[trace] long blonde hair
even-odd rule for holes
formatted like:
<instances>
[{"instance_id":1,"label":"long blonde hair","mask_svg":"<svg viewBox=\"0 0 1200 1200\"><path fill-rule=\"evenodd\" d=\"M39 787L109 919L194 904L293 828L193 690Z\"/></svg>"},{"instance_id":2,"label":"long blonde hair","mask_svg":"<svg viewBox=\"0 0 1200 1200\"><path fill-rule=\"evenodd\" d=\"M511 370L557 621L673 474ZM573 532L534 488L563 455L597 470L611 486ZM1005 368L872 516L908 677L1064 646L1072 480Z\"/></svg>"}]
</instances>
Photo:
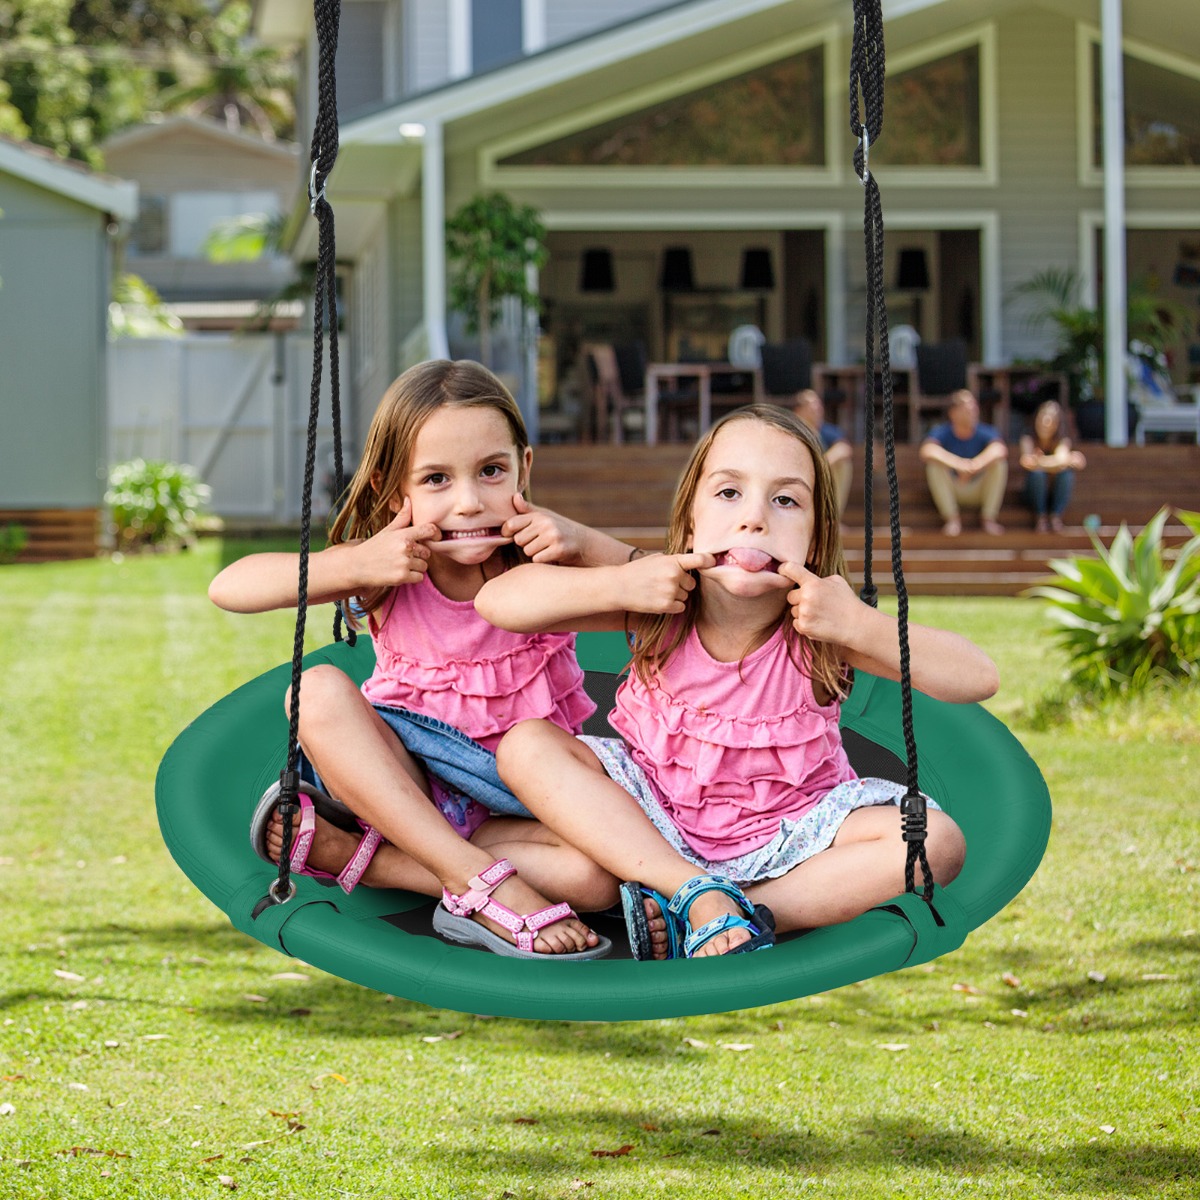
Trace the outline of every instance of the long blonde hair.
<instances>
[{"instance_id":1,"label":"long blonde hair","mask_svg":"<svg viewBox=\"0 0 1200 1200\"><path fill-rule=\"evenodd\" d=\"M694 503L709 452L720 430L737 421L758 421L796 438L810 453L815 469L813 537L806 568L819 576L847 575L840 534L836 492L819 438L805 423L788 410L774 405L756 404L736 409L715 423L695 447L680 477L671 510L665 548L667 554L683 554L691 549ZM633 640L633 668L648 685L652 676L662 669L695 626L700 610L700 588L689 592L682 615L658 614L642 619ZM765 643L782 624L793 660L832 696L844 696L849 691L845 667L831 643L815 642L796 634L790 620L790 609L785 607L779 619L760 632L745 654Z\"/></svg>"},{"instance_id":2,"label":"long blonde hair","mask_svg":"<svg viewBox=\"0 0 1200 1200\"><path fill-rule=\"evenodd\" d=\"M391 498L402 495L420 430L432 414L442 407L492 408L506 419L516 447L519 469L523 471L529 440L519 409L509 391L491 371L472 360L432 360L410 367L387 388L373 417L360 462L344 494L344 500L328 531L330 544L371 537L389 525L395 515L388 505ZM378 609L392 588L381 586L368 590L356 599L367 613ZM528 481L522 477L519 483L524 494Z\"/></svg>"}]
</instances>

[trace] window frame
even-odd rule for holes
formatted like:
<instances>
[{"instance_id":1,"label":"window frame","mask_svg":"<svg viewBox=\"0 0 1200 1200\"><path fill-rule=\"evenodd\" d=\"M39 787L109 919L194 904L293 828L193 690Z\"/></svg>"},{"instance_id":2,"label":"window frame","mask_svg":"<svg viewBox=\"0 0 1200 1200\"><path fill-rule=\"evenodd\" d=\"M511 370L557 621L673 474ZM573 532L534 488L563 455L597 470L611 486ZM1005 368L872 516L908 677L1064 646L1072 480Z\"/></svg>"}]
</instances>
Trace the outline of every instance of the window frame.
<instances>
[{"instance_id":1,"label":"window frame","mask_svg":"<svg viewBox=\"0 0 1200 1200\"><path fill-rule=\"evenodd\" d=\"M835 24L825 24L742 54L679 73L663 81L625 92L598 106L525 128L510 136L483 145L479 151L478 168L481 181L488 186L519 188L585 183L590 187L623 188L657 188L695 185L738 188L775 185L828 186L842 183L849 167L844 163L842 127L845 91L840 32ZM673 166L501 166L504 157L642 110L747 73L817 46L822 49L825 93L824 130L826 164L801 167Z\"/></svg>"},{"instance_id":2,"label":"window frame","mask_svg":"<svg viewBox=\"0 0 1200 1200\"><path fill-rule=\"evenodd\" d=\"M979 52L979 124L980 162L978 166L923 166L912 164L879 164L880 179L890 186L926 187L935 182L940 185L997 186L999 181L998 164L998 78L995 22L988 21L962 30L955 34L919 44L908 50L889 56L887 66L889 77L975 46ZM882 139L888 138L888 118L885 110Z\"/></svg>"},{"instance_id":3,"label":"window frame","mask_svg":"<svg viewBox=\"0 0 1200 1200\"><path fill-rule=\"evenodd\" d=\"M1077 136L1078 177L1081 186L1103 187L1105 169L1092 163L1092 148L1096 130L1093 118L1093 98L1097 83L1093 74L1093 48L1102 45L1101 31L1097 26L1079 21L1076 26ZM1129 166L1127 162L1123 170L1126 187L1180 187L1195 188L1200 186L1200 166ZM1122 57L1133 57L1200 82L1200 64L1133 39L1122 38Z\"/></svg>"}]
</instances>

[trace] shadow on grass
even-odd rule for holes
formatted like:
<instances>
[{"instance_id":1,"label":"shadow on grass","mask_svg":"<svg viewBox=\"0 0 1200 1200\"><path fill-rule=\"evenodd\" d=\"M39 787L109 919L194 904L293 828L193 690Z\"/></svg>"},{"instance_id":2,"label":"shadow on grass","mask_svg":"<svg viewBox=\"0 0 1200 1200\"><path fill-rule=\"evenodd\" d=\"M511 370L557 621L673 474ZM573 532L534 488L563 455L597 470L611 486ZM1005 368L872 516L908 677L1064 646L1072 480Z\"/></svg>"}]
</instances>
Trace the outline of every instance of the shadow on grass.
<instances>
[{"instance_id":1,"label":"shadow on grass","mask_svg":"<svg viewBox=\"0 0 1200 1200\"><path fill-rule=\"evenodd\" d=\"M1007 1171L1054 1181L1057 1194L1132 1196L1159 1190L1167 1185L1195 1178L1196 1154L1189 1146L1166 1144L1124 1144L1106 1137L1043 1150L1023 1143L1022 1137L992 1138L912 1118L863 1114L855 1127L835 1136L826 1131L823 1114L799 1111L793 1123L723 1117L681 1121L664 1116L659 1108L609 1108L559 1119L556 1113L522 1112L522 1120L537 1120L530 1129L539 1144L529 1149L502 1149L495 1144L497 1129L485 1148L475 1149L460 1143L432 1154L451 1156L464 1174L556 1176L569 1172L589 1180L613 1170L644 1170L652 1164L661 1169L748 1171L758 1168L786 1171L793 1179L848 1170L885 1175L902 1168L971 1178ZM631 1146L627 1154L612 1156L612 1151ZM515 1118L507 1117L495 1124L510 1124ZM593 1149L609 1152L594 1158Z\"/></svg>"}]
</instances>

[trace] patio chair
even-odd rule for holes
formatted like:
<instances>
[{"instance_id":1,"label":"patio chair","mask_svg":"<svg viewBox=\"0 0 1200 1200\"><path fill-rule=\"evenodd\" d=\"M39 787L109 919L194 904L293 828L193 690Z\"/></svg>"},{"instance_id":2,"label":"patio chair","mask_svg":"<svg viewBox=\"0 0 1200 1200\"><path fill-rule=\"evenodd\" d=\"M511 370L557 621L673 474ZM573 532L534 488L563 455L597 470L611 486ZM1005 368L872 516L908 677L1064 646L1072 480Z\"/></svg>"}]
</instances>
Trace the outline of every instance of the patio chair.
<instances>
[{"instance_id":1,"label":"patio chair","mask_svg":"<svg viewBox=\"0 0 1200 1200\"><path fill-rule=\"evenodd\" d=\"M910 444L919 444L922 436L922 414L932 413L942 416L949 410L951 395L968 387L968 353L966 341L953 337L937 343L923 342L915 346L916 370L907 372L910 380L910 390L902 400L908 412ZM898 405L902 398L897 394L896 398Z\"/></svg>"},{"instance_id":2,"label":"patio chair","mask_svg":"<svg viewBox=\"0 0 1200 1200\"><path fill-rule=\"evenodd\" d=\"M627 426L631 429L642 415L640 398L626 392L616 348L612 343L588 343L581 348L591 397L588 414L583 425L583 440L592 440L593 433L596 440L610 440L615 443L622 443ZM629 360L627 356L627 373L629 368Z\"/></svg>"}]
</instances>

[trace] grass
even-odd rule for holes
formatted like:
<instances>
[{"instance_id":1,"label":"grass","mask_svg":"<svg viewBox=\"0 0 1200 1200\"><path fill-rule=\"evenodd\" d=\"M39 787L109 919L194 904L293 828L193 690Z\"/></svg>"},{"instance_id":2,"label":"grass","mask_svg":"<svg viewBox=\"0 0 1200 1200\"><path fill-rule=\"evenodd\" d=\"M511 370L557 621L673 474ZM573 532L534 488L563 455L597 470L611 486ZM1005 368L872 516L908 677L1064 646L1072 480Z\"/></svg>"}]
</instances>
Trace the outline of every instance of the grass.
<instances>
[{"instance_id":1,"label":"grass","mask_svg":"<svg viewBox=\"0 0 1200 1200\"><path fill-rule=\"evenodd\" d=\"M0 569L6 624L0 643L0 756L6 771L0 879L6 933L0 941L0 1197L267 1197L489 1198L816 1197L1195 1197L1200 1150L1196 870L1200 857L1194 778L1200 762L1200 704L1194 691L1100 712L1075 725L1038 729L1029 714L1062 670L1038 607L1023 600L918 599L912 616L967 632L999 660L1004 686L993 704L1043 767L1056 805L1049 853L1027 890L953 956L819 997L711 1017L611 1025L489 1020L441 1012L357 988L243 938L175 869L156 831L152 785L158 760L178 730L222 694L291 654L291 614L238 617L216 611L203 595L209 577L242 548L206 541L196 554ZM329 638L325 609L308 626L313 646Z\"/></svg>"}]
</instances>

